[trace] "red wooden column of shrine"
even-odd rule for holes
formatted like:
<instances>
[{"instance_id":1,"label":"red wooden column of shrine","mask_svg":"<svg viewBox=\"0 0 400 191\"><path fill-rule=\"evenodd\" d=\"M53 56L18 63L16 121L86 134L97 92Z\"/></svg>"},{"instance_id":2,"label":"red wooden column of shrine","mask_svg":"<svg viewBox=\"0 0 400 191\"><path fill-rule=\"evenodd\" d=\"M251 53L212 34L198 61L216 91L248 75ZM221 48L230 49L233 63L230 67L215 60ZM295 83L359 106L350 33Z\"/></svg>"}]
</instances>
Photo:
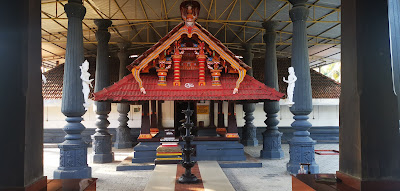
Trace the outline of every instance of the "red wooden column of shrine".
<instances>
[{"instance_id":1,"label":"red wooden column of shrine","mask_svg":"<svg viewBox=\"0 0 400 191\"><path fill-rule=\"evenodd\" d=\"M142 104L142 115L141 130L140 134L138 138L139 139L151 139L152 137L150 133L150 121L149 114L150 116L149 109L149 101L144 101Z\"/></svg>"},{"instance_id":2,"label":"red wooden column of shrine","mask_svg":"<svg viewBox=\"0 0 400 191\"><path fill-rule=\"evenodd\" d=\"M204 43L201 43L200 48L199 55L197 55L197 59L199 64L199 86L204 86L206 85L205 80L205 64L207 56L204 53Z\"/></svg>"},{"instance_id":3,"label":"red wooden column of shrine","mask_svg":"<svg viewBox=\"0 0 400 191\"><path fill-rule=\"evenodd\" d=\"M172 55L173 64L174 70L174 80L173 85L176 86L180 86L180 64L182 57L183 56L179 54L179 51L176 47L174 55Z\"/></svg>"},{"instance_id":4,"label":"red wooden column of shrine","mask_svg":"<svg viewBox=\"0 0 400 191\"><path fill-rule=\"evenodd\" d=\"M226 137L229 138L239 138L237 127L236 115L235 110L235 102L233 101L229 101L228 104L228 124Z\"/></svg>"}]
</instances>

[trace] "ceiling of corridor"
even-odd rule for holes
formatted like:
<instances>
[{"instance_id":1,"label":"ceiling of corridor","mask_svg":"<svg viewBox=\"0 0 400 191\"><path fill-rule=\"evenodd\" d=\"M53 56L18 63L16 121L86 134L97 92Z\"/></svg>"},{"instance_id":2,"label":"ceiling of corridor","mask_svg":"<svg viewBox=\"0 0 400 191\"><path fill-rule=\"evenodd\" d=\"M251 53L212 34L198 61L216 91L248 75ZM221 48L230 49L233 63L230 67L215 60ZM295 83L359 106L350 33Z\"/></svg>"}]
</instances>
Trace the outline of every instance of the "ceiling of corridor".
<instances>
[{"instance_id":1,"label":"ceiling of corridor","mask_svg":"<svg viewBox=\"0 0 400 191\"><path fill-rule=\"evenodd\" d=\"M92 20L97 19L111 19L113 23L109 30L111 34L110 47L111 52L118 51L117 42L130 41L132 52L139 54L155 43L181 21L179 7L182 0L83 0L87 12L83 21L83 28L85 55L94 56L97 48L95 36L96 26ZM198 0L201 6L198 22L207 29L222 42L240 56L241 43L254 43L254 51L258 56L262 56L265 47L262 37L264 30L261 25L263 21L272 20L280 21L277 30L277 49L279 57L291 57L292 24L288 15L291 5L287 0ZM310 66L315 67L340 61L340 32L341 28L340 17L340 0L309 0L307 4L310 11L307 23L307 29L309 44ZM42 0L42 45L43 67L52 68L58 63L64 63L68 22L63 6L67 3L67 0Z\"/></svg>"}]
</instances>

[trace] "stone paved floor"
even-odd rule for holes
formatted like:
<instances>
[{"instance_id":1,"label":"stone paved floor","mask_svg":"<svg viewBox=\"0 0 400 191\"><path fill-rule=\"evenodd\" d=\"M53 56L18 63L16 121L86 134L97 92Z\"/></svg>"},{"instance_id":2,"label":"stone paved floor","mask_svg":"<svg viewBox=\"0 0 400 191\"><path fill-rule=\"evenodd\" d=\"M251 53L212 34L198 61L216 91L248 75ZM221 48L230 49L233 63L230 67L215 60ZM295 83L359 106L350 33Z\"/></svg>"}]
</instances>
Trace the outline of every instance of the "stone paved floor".
<instances>
[{"instance_id":1,"label":"stone paved floor","mask_svg":"<svg viewBox=\"0 0 400 191\"><path fill-rule=\"evenodd\" d=\"M289 160L289 146L283 143L282 147L286 156L281 160L261 160L263 164L263 168L223 168L224 172L235 189L239 191L262 191L266 190L273 191L287 191L291 190L291 177L286 171L286 164ZM115 158L116 162L105 164L93 164L91 152L93 150L89 147L88 152L88 162L90 167L92 167L92 176L98 178L97 184L98 190L111 191L143 191L151 175L152 171L147 171L143 170L139 171L115 171L117 164L127 156L132 150L130 149L114 149ZM44 174L49 179L53 179L53 172L59 165L59 148L44 148ZM335 173L338 169L339 155L316 155L316 161L320 168L320 173ZM244 151L255 157L259 157L259 153L263 146L259 146L257 147L246 147ZM324 150L333 149L338 150L338 144L317 144L314 149Z\"/></svg>"}]
</instances>

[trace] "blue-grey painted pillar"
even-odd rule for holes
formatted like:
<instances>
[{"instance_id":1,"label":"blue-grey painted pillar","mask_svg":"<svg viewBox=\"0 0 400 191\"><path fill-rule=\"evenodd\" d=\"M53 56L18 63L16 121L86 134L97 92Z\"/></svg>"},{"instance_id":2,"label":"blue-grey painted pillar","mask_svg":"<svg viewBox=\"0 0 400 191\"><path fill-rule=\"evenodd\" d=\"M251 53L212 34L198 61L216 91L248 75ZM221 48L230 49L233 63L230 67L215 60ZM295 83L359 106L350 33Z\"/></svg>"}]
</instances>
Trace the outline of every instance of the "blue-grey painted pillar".
<instances>
[{"instance_id":1,"label":"blue-grey painted pillar","mask_svg":"<svg viewBox=\"0 0 400 191\"><path fill-rule=\"evenodd\" d=\"M309 14L309 11L306 5L307 0L289 0L293 7L290 11L290 17L293 22L292 61L291 59L291 64L295 71L297 77L293 100L296 103L289 109L294 115L295 121L290 125L295 129L294 136L289 142L290 150L290 160L287 164L287 171L291 173L297 173L300 167L300 163L307 163L311 164L310 169L305 169L311 171L311 173L319 173L319 166L316 164L314 150L315 141L310 138L308 129L312 127L312 125L308 120L308 116L312 111L312 101L310 71L308 53L308 41L306 27L306 21Z\"/></svg>"},{"instance_id":2,"label":"blue-grey painted pillar","mask_svg":"<svg viewBox=\"0 0 400 191\"><path fill-rule=\"evenodd\" d=\"M107 102L95 102L96 106L96 112L97 116L96 127L97 125L96 133L92 136L93 144L92 144L94 153L93 158L93 163L108 163L114 161L114 156L112 150L112 138L107 129L110 123L107 118L111 110L111 104ZM96 38L98 42L96 64L95 92L97 92L108 86L109 86L109 61L108 44L111 35L108 31L108 27L110 27L112 23L112 20L99 19L94 21L98 28L96 34Z\"/></svg>"},{"instance_id":3,"label":"blue-grey painted pillar","mask_svg":"<svg viewBox=\"0 0 400 191\"><path fill-rule=\"evenodd\" d=\"M264 122L267 126L266 132L263 132L263 148L260 153L260 158L271 159L280 159L284 157L283 149L282 151L281 146L281 139L282 133L279 132L277 125L279 124L279 120L277 118L278 114L277 114L280 110L279 101L264 101L264 110L266 114L267 118ZM264 36L264 40L266 44L265 60L264 75L264 81L265 85L273 88L279 92L278 79L277 65L276 48L276 27L278 23L274 21L263 22L263 26L266 30Z\"/></svg>"},{"instance_id":4,"label":"blue-grey painted pillar","mask_svg":"<svg viewBox=\"0 0 400 191\"><path fill-rule=\"evenodd\" d=\"M258 145L258 141L256 137L256 130L257 128L253 123L254 118L253 113L255 110L255 104L253 103L246 103L244 104L243 105L243 110L245 113L244 120L245 118L245 125L244 125L241 139L241 143L246 146L256 146ZM254 55L251 51L253 47L253 44L249 43L247 43L242 45L245 50L243 54L244 62L251 67L252 67L252 61L254 57ZM252 76L253 76L253 69L251 69L247 71L247 75Z\"/></svg>"},{"instance_id":5,"label":"blue-grey painted pillar","mask_svg":"<svg viewBox=\"0 0 400 191\"><path fill-rule=\"evenodd\" d=\"M82 0L69 0L64 8L68 18L68 28L67 39L66 58L64 66L62 105L61 111L66 116L67 125L62 129L66 132L65 141L59 145L60 151L60 165L57 170L54 171L54 179L68 179L91 178L91 169L87 163L87 144L82 139L81 133L85 128L81 121L83 120L82 116L86 112L83 106L84 99L82 91L82 80L79 78L81 73L79 67L84 61L82 21L86 12L85 8L82 4Z\"/></svg>"},{"instance_id":6,"label":"blue-grey painted pillar","mask_svg":"<svg viewBox=\"0 0 400 191\"><path fill-rule=\"evenodd\" d=\"M392 60L393 74L394 74L393 78L396 92L398 101L398 108L400 108L400 13L399 15L400 9L400 2L397 0L388 0L389 4L389 19L390 33ZM399 121L400 119L400 111L399 113Z\"/></svg>"},{"instance_id":7,"label":"blue-grey painted pillar","mask_svg":"<svg viewBox=\"0 0 400 191\"><path fill-rule=\"evenodd\" d=\"M339 166L338 177L343 180L352 179L359 183L357 190L400 190L400 136L399 132L397 96L393 90L393 73L391 61L398 53L391 52L389 25L391 19L390 10L391 5L384 1L347 0L342 2L342 10L341 14L342 20L342 53L341 57L342 65L342 78L340 104Z\"/></svg>"},{"instance_id":8,"label":"blue-grey painted pillar","mask_svg":"<svg viewBox=\"0 0 400 191\"><path fill-rule=\"evenodd\" d=\"M130 105L126 103L118 103L117 106L117 111L119 112L119 116L118 121L119 121L119 125L116 132L116 140L114 144L114 147L118 149L129 148L131 148L133 143L131 138L130 129L128 126L128 120L129 122L128 113L130 110ZM128 61L129 55L127 51L127 47L128 49L130 45L130 43L125 42L123 43L119 43L118 45L120 49L120 52L118 53L119 61L120 59L119 78L120 80L130 72L126 69L126 67L129 63Z\"/></svg>"},{"instance_id":9,"label":"blue-grey painted pillar","mask_svg":"<svg viewBox=\"0 0 400 191\"><path fill-rule=\"evenodd\" d=\"M254 57L254 53L251 52L251 51L254 46L254 44L250 43L245 43L241 45L244 49L243 55L243 59L246 64L251 67L253 67L253 66L252 62ZM251 69L247 71L246 75L253 76L253 69Z\"/></svg>"}]
</instances>

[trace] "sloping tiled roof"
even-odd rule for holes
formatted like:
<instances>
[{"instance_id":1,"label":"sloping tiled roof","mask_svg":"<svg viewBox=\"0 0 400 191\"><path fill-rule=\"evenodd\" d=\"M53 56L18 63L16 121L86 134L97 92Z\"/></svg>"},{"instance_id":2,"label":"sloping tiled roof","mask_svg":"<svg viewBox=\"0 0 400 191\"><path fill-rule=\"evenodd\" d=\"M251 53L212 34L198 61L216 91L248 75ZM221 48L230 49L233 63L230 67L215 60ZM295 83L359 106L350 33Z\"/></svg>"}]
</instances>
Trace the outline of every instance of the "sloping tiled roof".
<instances>
[{"instance_id":1,"label":"sloping tiled roof","mask_svg":"<svg viewBox=\"0 0 400 191\"><path fill-rule=\"evenodd\" d=\"M42 87L42 94L44 99L61 99L62 97L63 82L64 64L61 64L50 70L43 75L45 76L47 81ZM94 72L88 71L92 74Z\"/></svg>"},{"instance_id":2,"label":"sloping tiled roof","mask_svg":"<svg viewBox=\"0 0 400 191\"><path fill-rule=\"evenodd\" d=\"M340 97L341 89L340 83L339 83L332 79L310 68L311 81L312 91L312 98L334 98L338 99ZM279 91L286 93L287 84L282 81L282 78L288 76L287 68L291 66L291 60L286 58L279 58L278 61L278 77ZM262 58L253 58L253 71L254 77L261 82L265 81L264 80L264 62L266 61Z\"/></svg>"},{"instance_id":3,"label":"sloping tiled roof","mask_svg":"<svg viewBox=\"0 0 400 191\"><path fill-rule=\"evenodd\" d=\"M326 76L311 69L311 74L312 94L313 98L339 98L341 90L340 84ZM62 89L63 79L64 65L62 64L44 74L47 79L47 83L43 85L42 93L44 99L62 99ZM290 65L290 59L278 59L278 70L279 88L279 92L285 93L287 85L281 79L288 76L287 69ZM264 58L255 58L253 61L253 68L254 78L263 83L264 62ZM113 56L110 62L110 84L112 84L118 80L119 62L117 58L113 59ZM94 58L88 59L90 66L89 72L91 73L91 79L95 77L95 60ZM240 91L243 85L241 85Z\"/></svg>"},{"instance_id":4,"label":"sloping tiled roof","mask_svg":"<svg viewBox=\"0 0 400 191\"><path fill-rule=\"evenodd\" d=\"M94 100L99 101L111 101L115 102L126 101L157 100L278 100L285 95L284 94L266 86L252 77L247 75L242 82L238 94L233 94L233 90L236 85L237 74L227 74L225 73L221 75L221 86L212 86L210 73L206 71L206 86L198 86L199 71L195 70L182 70L180 78L181 80L181 86L173 86L173 73L169 71L167 78L167 86L157 86L158 78L156 74L142 74L143 84L146 88L146 94L140 93L140 88L132 74L127 75L121 80L115 84L94 94ZM194 87L186 87L187 84L192 84Z\"/></svg>"},{"instance_id":5,"label":"sloping tiled roof","mask_svg":"<svg viewBox=\"0 0 400 191\"><path fill-rule=\"evenodd\" d=\"M56 99L61 99L62 97L63 82L64 68L64 64L61 64L50 70L45 73L44 74L46 78L47 83L43 84L42 91L43 98L47 100ZM114 83L114 82L118 81L119 77L119 62L118 58L115 58L111 57L110 60L110 64L109 68L110 74L110 84ZM96 58L90 57L91 58L86 58L89 62L89 67L90 79L94 79L95 77L96 62ZM93 91L93 88L91 88L91 92L89 96L91 99ZM95 82L93 80L92 84L94 88Z\"/></svg>"}]
</instances>

